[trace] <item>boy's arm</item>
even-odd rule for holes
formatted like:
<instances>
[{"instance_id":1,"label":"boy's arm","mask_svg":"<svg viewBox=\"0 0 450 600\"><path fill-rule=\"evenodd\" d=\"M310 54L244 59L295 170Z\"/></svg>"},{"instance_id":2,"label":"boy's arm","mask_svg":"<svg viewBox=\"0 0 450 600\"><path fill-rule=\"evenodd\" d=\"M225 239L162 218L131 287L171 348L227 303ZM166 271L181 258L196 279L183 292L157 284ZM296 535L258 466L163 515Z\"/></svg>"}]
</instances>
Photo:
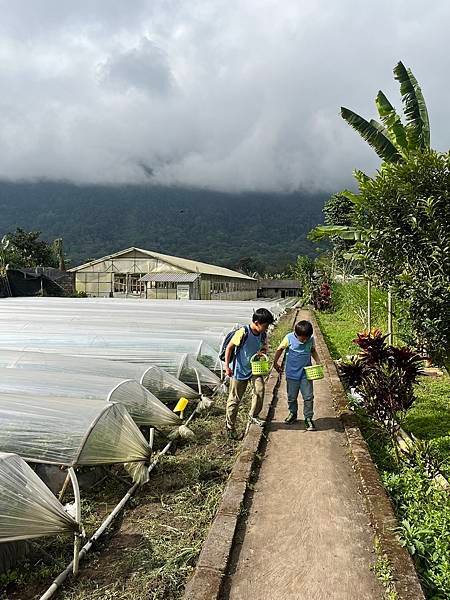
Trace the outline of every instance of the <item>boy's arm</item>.
<instances>
[{"instance_id":1,"label":"boy's arm","mask_svg":"<svg viewBox=\"0 0 450 600\"><path fill-rule=\"evenodd\" d=\"M275 353L274 358L274 367L277 372L281 372L282 371L282 367L280 363L278 362L284 350L284 348L278 348Z\"/></svg>"},{"instance_id":2,"label":"boy's arm","mask_svg":"<svg viewBox=\"0 0 450 600\"><path fill-rule=\"evenodd\" d=\"M282 367L280 363L279 364L279 360L282 354L289 346L289 341L287 336L286 335L277 349L274 356L274 368L278 371L276 372L280 372L282 371Z\"/></svg>"},{"instance_id":3,"label":"boy's arm","mask_svg":"<svg viewBox=\"0 0 450 600\"><path fill-rule=\"evenodd\" d=\"M229 343L226 349L225 354L225 372L228 377L232 377L232 370L230 367L230 359L233 348L240 346L245 333L245 328L241 328L236 331Z\"/></svg>"},{"instance_id":4,"label":"boy's arm","mask_svg":"<svg viewBox=\"0 0 450 600\"><path fill-rule=\"evenodd\" d=\"M232 340L231 340L228 345L225 352L225 372L228 377L232 377L232 371L229 364L230 364L230 358L232 351L235 346L235 345Z\"/></svg>"},{"instance_id":5,"label":"boy's arm","mask_svg":"<svg viewBox=\"0 0 450 600\"><path fill-rule=\"evenodd\" d=\"M315 363L319 364L320 362L320 358L317 351L315 347L313 347L311 352L311 356L312 356L315 362Z\"/></svg>"}]
</instances>

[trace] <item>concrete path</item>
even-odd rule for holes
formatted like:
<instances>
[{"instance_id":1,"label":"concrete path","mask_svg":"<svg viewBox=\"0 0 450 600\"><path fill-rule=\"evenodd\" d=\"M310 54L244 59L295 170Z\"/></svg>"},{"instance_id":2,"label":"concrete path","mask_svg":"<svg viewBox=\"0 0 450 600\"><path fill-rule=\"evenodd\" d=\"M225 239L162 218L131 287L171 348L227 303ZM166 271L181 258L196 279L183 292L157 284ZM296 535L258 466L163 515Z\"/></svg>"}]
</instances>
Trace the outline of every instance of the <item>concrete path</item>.
<instances>
[{"instance_id":1,"label":"concrete path","mask_svg":"<svg viewBox=\"0 0 450 600\"><path fill-rule=\"evenodd\" d=\"M381 600L384 596L382 587L371 569L375 561L373 546L373 535L347 451L345 434L331 404L329 388L325 379L315 383L315 414L316 432L306 432L302 421L289 426L283 423L287 410L285 381L281 385L273 419L269 427L267 445L249 508L248 518L238 534L229 575L225 585L225 599L234 600Z\"/></svg>"}]
</instances>

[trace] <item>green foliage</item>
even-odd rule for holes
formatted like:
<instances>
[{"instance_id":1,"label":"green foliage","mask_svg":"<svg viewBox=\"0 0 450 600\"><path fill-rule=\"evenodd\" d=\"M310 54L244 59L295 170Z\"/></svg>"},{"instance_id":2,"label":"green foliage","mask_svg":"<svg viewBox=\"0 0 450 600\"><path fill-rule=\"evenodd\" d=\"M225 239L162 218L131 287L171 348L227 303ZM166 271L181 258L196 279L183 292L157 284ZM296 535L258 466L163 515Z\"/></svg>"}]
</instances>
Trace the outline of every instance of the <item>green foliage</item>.
<instances>
[{"instance_id":1,"label":"green foliage","mask_svg":"<svg viewBox=\"0 0 450 600\"><path fill-rule=\"evenodd\" d=\"M358 245L358 251L364 259L364 270L371 279L384 287L390 286L396 296L408 302L408 318L415 333L415 339L409 341L418 345L422 344L430 355L437 361L443 361L450 351L450 288L449 284L450 266L450 154L440 154L434 151L411 155L402 164L385 164L375 178L366 180L360 184L361 205L356 212L355 225L371 234L370 238Z\"/></svg>"},{"instance_id":2,"label":"green foliage","mask_svg":"<svg viewBox=\"0 0 450 600\"><path fill-rule=\"evenodd\" d=\"M362 406L369 417L378 423L380 427L385 428L391 437L394 445L397 443L395 437L406 414L413 404L415 396L413 387L422 371L423 358L406 347L401 348L388 345L380 330L375 330L367 333L359 333L354 341L360 349L358 355L340 364L339 369L342 378L347 385L354 388L361 398Z\"/></svg>"},{"instance_id":3,"label":"green foliage","mask_svg":"<svg viewBox=\"0 0 450 600\"><path fill-rule=\"evenodd\" d=\"M314 283L314 273L315 267L314 260L307 256L298 256L295 264L293 270L295 278L300 282L301 288L302 300L303 304L311 304L313 299Z\"/></svg>"},{"instance_id":4,"label":"green foliage","mask_svg":"<svg viewBox=\"0 0 450 600\"><path fill-rule=\"evenodd\" d=\"M324 335L333 358L338 359L355 353L357 349L353 342L356 332L367 328L367 284L356 282L339 283L333 282L332 286L333 302L333 312L317 313L316 317ZM372 326L385 330L387 321L386 312L387 294L383 291L372 287Z\"/></svg>"},{"instance_id":5,"label":"green foliage","mask_svg":"<svg viewBox=\"0 0 450 600\"><path fill-rule=\"evenodd\" d=\"M397 472L386 472L382 473L383 482L393 499L397 513L400 519L400 527L398 532L402 543L414 558L428 597L436 600L448 598L450 594L450 496L432 480L428 476L422 465L418 465L414 467L404 466Z\"/></svg>"},{"instance_id":6,"label":"green foliage","mask_svg":"<svg viewBox=\"0 0 450 600\"><path fill-rule=\"evenodd\" d=\"M401 160L401 155L389 138L375 123L367 121L362 117L349 109L341 107L341 115L345 121L361 135L375 151L383 161L392 162L397 162Z\"/></svg>"},{"instance_id":7,"label":"green foliage","mask_svg":"<svg viewBox=\"0 0 450 600\"><path fill-rule=\"evenodd\" d=\"M2 262L11 264L11 266L17 267L58 266L56 257L52 246L46 242L40 239L41 231L33 231L27 232L21 228L17 228L15 232L6 234L6 239L8 243L7 248L3 243L3 253Z\"/></svg>"},{"instance_id":8,"label":"green foliage","mask_svg":"<svg viewBox=\"0 0 450 600\"><path fill-rule=\"evenodd\" d=\"M376 152L384 162L391 163L400 162L406 158L410 152L429 149L430 145L430 128L428 114L424 98L418 83L411 71L399 62L394 69L394 77L400 84L400 92L402 96L406 125L402 123L401 119L388 99L382 91L378 92L375 102L382 124L374 120L368 121L356 113L346 108L341 107L341 114L348 124L355 129Z\"/></svg>"},{"instance_id":9,"label":"green foliage","mask_svg":"<svg viewBox=\"0 0 450 600\"><path fill-rule=\"evenodd\" d=\"M354 203L343 193L338 193L332 195L325 203L323 210L324 218L326 225L347 226L352 225L352 220L355 207Z\"/></svg>"},{"instance_id":10,"label":"green foliage","mask_svg":"<svg viewBox=\"0 0 450 600\"><path fill-rule=\"evenodd\" d=\"M422 149L426 149L430 147L430 129L428 113L424 98L420 87L411 70L406 68L400 61L394 69L395 78L400 84L400 90L404 107L405 116L408 124L406 128L409 148L413 150Z\"/></svg>"}]
</instances>

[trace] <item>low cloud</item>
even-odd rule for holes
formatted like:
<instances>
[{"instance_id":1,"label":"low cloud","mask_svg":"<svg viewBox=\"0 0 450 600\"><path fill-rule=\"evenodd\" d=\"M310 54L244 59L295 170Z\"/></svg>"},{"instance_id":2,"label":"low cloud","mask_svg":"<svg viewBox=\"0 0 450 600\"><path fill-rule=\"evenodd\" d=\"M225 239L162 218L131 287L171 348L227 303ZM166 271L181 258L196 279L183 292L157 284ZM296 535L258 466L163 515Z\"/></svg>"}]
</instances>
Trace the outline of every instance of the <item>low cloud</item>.
<instances>
[{"instance_id":1,"label":"low cloud","mask_svg":"<svg viewBox=\"0 0 450 600\"><path fill-rule=\"evenodd\" d=\"M76 3L47 0L37 2L0 0L2 19L0 23L0 177L11 179L36 178L66 179L77 182L126 183L146 182L199 186L225 190L333 190L349 184L354 167L371 172L380 164L376 156L339 117L339 106L345 105L368 117L376 116L373 99L381 87L396 105L400 104L397 84L393 81L392 70L399 58L412 68L421 85L430 111L433 145L439 149L449 148L450 128L447 112L449 56L446 52L450 4L445 0L425 4L419 0L369 3L353 0L308 2L301 0L193 0L189 2L154 0L80 0Z\"/></svg>"}]
</instances>

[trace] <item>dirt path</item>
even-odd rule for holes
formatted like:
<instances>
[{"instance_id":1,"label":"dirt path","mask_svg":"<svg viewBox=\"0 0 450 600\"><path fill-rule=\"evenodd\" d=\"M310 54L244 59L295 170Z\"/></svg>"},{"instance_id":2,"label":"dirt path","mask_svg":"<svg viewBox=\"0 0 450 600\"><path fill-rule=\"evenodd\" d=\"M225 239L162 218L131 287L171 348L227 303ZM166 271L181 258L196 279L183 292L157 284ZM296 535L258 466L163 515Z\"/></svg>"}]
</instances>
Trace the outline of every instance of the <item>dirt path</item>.
<instances>
[{"instance_id":1,"label":"dirt path","mask_svg":"<svg viewBox=\"0 0 450 600\"><path fill-rule=\"evenodd\" d=\"M315 383L315 412L316 432L306 432L302 421L288 426L283 421L288 411L284 380L279 391L273 419L269 427L267 445L259 474L250 503L248 518L239 532L229 577L225 586L225 598L232 600L379 600L384 597L383 588L371 569L375 561L373 546L373 535L347 452L345 434L333 409L326 379Z\"/></svg>"}]
</instances>

